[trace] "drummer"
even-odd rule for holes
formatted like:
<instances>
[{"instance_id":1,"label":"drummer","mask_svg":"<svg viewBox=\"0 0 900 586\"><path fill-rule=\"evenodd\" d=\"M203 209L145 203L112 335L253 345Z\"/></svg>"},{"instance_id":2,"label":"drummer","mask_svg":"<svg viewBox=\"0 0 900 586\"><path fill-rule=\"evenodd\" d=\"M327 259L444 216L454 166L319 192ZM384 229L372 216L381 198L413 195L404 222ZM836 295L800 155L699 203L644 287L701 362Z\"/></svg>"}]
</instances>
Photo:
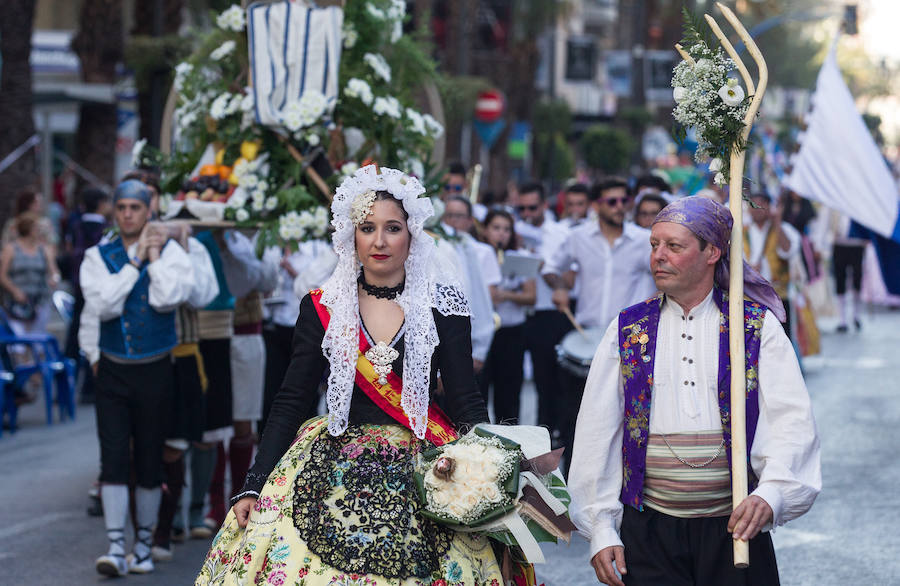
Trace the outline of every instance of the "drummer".
<instances>
[{"instance_id":1,"label":"drummer","mask_svg":"<svg viewBox=\"0 0 900 586\"><path fill-rule=\"evenodd\" d=\"M547 260L542 271L543 278L553 290L553 302L561 312L570 306L570 291L563 274L575 265L581 290L574 319L583 327L602 327L609 323L619 310L651 296L657 291L647 262L650 254L650 231L625 220L625 210L629 195L627 183L621 178L607 178L591 188L591 198L597 210L598 222L585 222L569 231L565 240ZM569 451L573 445L576 419L585 383L584 376L567 376L561 404L563 442Z\"/></svg>"}]
</instances>

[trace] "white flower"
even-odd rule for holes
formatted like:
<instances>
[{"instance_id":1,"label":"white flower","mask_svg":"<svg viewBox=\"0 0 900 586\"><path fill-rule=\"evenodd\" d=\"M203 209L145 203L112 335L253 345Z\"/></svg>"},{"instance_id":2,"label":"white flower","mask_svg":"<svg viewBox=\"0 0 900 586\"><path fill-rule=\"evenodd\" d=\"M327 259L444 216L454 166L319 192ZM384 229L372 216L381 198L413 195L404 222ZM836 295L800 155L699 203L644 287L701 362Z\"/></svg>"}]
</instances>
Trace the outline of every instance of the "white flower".
<instances>
[{"instance_id":1,"label":"white flower","mask_svg":"<svg viewBox=\"0 0 900 586\"><path fill-rule=\"evenodd\" d=\"M264 193L268 190L268 184L265 180L260 180L257 185L256 189Z\"/></svg>"},{"instance_id":2,"label":"white flower","mask_svg":"<svg viewBox=\"0 0 900 586\"><path fill-rule=\"evenodd\" d=\"M391 0L391 5L387 10L387 14L388 18L395 20L402 20L406 13L406 2L403 0Z\"/></svg>"},{"instance_id":3,"label":"white flower","mask_svg":"<svg viewBox=\"0 0 900 586\"><path fill-rule=\"evenodd\" d=\"M320 142L320 137L316 134L310 134L305 137L308 144L313 147L317 146Z\"/></svg>"},{"instance_id":4,"label":"white flower","mask_svg":"<svg viewBox=\"0 0 900 586\"><path fill-rule=\"evenodd\" d=\"M250 112L254 109L255 105L255 99L254 95L252 91L248 91L243 97L241 101L240 108L243 112Z\"/></svg>"},{"instance_id":5,"label":"white flower","mask_svg":"<svg viewBox=\"0 0 900 586\"><path fill-rule=\"evenodd\" d=\"M264 201L260 199L254 199L251 205L252 210L256 212L260 212L263 211L264 207Z\"/></svg>"},{"instance_id":6,"label":"white flower","mask_svg":"<svg viewBox=\"0 0 900 586\"><path fill-rule=\"evenodd\" d=\"M721 171L723 164L722 160L717 157L711 160L709 164L709 168L710 172L716 172Z\"/></svg>"},{"instance_id":7,"label":"white flower","mask_svg":"<svg viewBox=\"0 0 900 586\"><path fill-rule=\"evenodd\" d=\"M406 108L406 116L410 121L412 130L421 134L427 136L428 132L425 125L424 117L417 111L411 108Z\"/></svg>"},{"instance_id":8,"label":"white flower","mask_svg":"<svg viewBox=\"0 0 900 586\"><path fill-rule=\"evenodd\" d=\"M237 189L227 201L227 207L236 209L244 207L247 198L243 195L243 191L240 196Z\"/></svg>"},{"instance_id":9,"label":"white flower","mask_svg":"<svg viewBox=\"0 0 900 586\"><path fill-rule=\"evenodd\" d=\"M340 171L342 175L348 175L348 176L353 174L357 171L359 167L356 162L351 161L346 163L341 167Z\"/></svg>"},{"instance_id":10,"label":"white flower","mask_svg":"<svg viewBox=\"0 0 900 586\"><path fill-rule=\"evenodd\" d=\"M181 92L183 88L187 76L193 71L193 67L190 63L182 62L175 67L175 78L173 83L176 91Z\"/></svg>"},{"instance_id":11,"label":"white flower","mask_svg":"<svg viewBox=\"0 0 900 586\"><path fill-rule=\"evenodd\" d=\"M237 221L242 222L249 220L249 213L245 208L241 208L236 211L235 217Z\"/></svg>"},{"instance_id":12,"label":"white flower","mask_svg":"<svg viewBox=\"0 0 900 586\"><path fill-rule=\"evenodd\" d=\"M673 97L676 102L680 102L684 101L687 96L687 92L686 88L682 87L675 87L673 91Z\"/></svg>"},{"instance_id":13,"label":"white flower","mask_svg":"<svg viewBox=\"0 0 900 586\"><path fill-rule=\"evenodd\" d=\"M702 59L697 60L694 66L694 69L697 73L699 75L705 74L711 68L712 64L711 60L704 58L700 58Z\"/></svg>"},{"instance_id":14,"label":"white flower","mask_svg":"<svg viewBox=\"0 0 900 586\"><path fill-rule=\"evenodd\" d=\"M364 54L364 60L373 70L378 77L380 77L390 84L391 81L391 69L384 57L379 54L369 53Z\"/></svg>"},{"instance_id":15,"label":"white flower","mask_svg":"<svg viewBox=\"0 0 900 586\"><path fill-rule=\"evenodd\" d=\"M239 179L244 175L250 171L250 162L244 159L240 159L233 167L232 171L232 175L236 176Z\"/></svg>"},{"instance_id":16,"label":"white flower","mask_svg":"<svg viewBox=\"0 0 900 586\"><path fill-rule=\"evenodd\" d=\"M342 30L343 44L345 48L349 49L353 48L358 40L358 34L352 23L345 22Z\"/></svg>"},{"instance_id":17,"label":"white flower","mask_svg":"<svg viewBox=\"0 0 900 586\"><path fill-rule=\"evenodd\" d=\"M239 186L249 190L256 187L258 183L258 177L254 174L248 173L239 177Z\"/></svg>"},{"instance_id":18,"label":"white flower","mask_svg":"<svg viewBox=\"0 0 900 586\"><path fill-rule=\"evenodd\" d=\"M721 172L717 172L714 178L714 183L719 186L724 186L726 183L726 179L723 173Z\"/></svg>"},{"instance_id":19,"label":"white flower","mask_svg":"<svg viewBox=\"0 0 900 586\"><path fill-rule=\"evenodd\" d=\"M245 17L244 12L239 5L232 5L217 17L216 22L217 26L223 29L238 32L242 31L245 26Z\"/></svg>"},{"instance_id":20,"label":"white flower","mask_svg":"<svg viewBox=\"0 0 900 586\"><path fill-rule=\"evenodd\" d=\"M373 109L373 113L380 115L386 115L399 120L401 117L400 103L395 97L390 96L386 98L382 97L377 97L374 102Z\"/></svg>"},{"instance_id":21,"label":"white flower","mask_svg":"<svg viewBox=\"0 0 900 586\"><path fill-rule=\"evenodd\" d=\"M423 178L425 174L424 166L421 160L414 158L409 160L407 164L409 171L411 175L419 178Z\"/></svg>"},{"instance_id":22,"label":"white flower","mask_svg":"<svg viewBox=\"0 0 900 586\"><path fill-rule=\"evenodd\" d=\"M266 210L271 211L275 209L278 205L278 201L277 197L272 196L265 200L264 205Z\"/></svg>"},{"instance_id":23,"label":"white flower","mask_svg":"<svg viewBox=\"0 0 900 586\"><path fill-rule=\"evenodd\" d=\"M718 90L718 94L725 104L732 107L741 105L745 97L744 91L741 86L737 84L737 81L731 78L725 86L723 86Z\"/></svg>"},{"instance_id":24,"label":"white flower","mask_svg":"<svg viewBox=\"0 0 900 586\"><path fill-rule=\"evenodd\" d=\"M210 107L210 116L215 120L220 120L229 114L229 108L232 97L231 93L225 92L220 95L215 99Z\"/></svg>"},{"instance_id":25,"label":"white flower","mask_svg":"<svg viewBox=\"0 0 900 586\"><path fill-rule=\"evenodd\" d=\"M147 143L147 139L143 138L135 142L132 151L132 166L135 167L139 165L140 159L141 154L143 150Z\"/></svg>"},{"instance_id":26,"label":"white flower","mask_svg":"<svg viewBox=\"0 0 900 586\"><path fill-rule=\"evenodd\" d=\"M236 45L235 41L231 40L227 40L221 45L210 53L210 59L217 61L229 55L235 49Z\"/></svg>"},{"instance_id":27,"label":"white flower","mask_svg":"<svg viewBox=\"0 0 900 586\"><path fill-rule=\"evenodd\" d=\"M294 100L288 103L282 111L282 121L285 127L292 132L295 132L301 128L310 126L317 122L325 112L328 104L326 97L321 93L314 90L304 92L299 100Z\"/></svg>"},{"instance_id":28,"label":"white flower","mask_svg":"<svg viewBox=\"0 0 900 586\"><path fill-rule=\"evenodd\" d=\"M366 81L356 78L351 78L348 82L344 92L346 96L359 98L366 106L371 105L374 98L371 88Z\"/></svg>"},{"instance_id":29,"label":"white flower","mask_svg":"<svg viewBox=\"0 0 900 586\"><path fill-rule=\"evenodd\" d=\"M425 124L433 138L438 138L443 135L444 131L444 127L433 117L429 114L425 113L423 117Z\"/></svg>"},{"instance_id":30,"label":"white flower","mask_svg":"<svg viewBox=\"0 0 900 586\"><path fill-rule=\"evenodd\" d=\"M381 20L385 20L387 17L384 11L378 8L369 2L366 6L367 12L372 16L377 19Z\"/></svg>"}]
</instances>

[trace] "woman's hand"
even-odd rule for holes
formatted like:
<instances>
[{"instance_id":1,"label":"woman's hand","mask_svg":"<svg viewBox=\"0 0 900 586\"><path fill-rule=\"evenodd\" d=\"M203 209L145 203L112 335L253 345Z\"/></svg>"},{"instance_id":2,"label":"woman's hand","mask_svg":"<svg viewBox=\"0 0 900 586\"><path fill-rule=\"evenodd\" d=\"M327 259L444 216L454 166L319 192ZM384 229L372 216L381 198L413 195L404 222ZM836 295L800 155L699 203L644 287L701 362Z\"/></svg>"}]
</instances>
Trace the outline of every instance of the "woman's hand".
<instances>
[{"instance_id":1,"label":"woman's hand","mask_svg":"<svg viewBox=\"0 0 900 586\"><path fill-rule=\"evenodd\" d=\"M243 528L246 527L250 513L254 506L258 498L254 496L248 496L243 498L242 498L232 507L235 514L239 527Z\"/></svg>"},{"instance_id":2,"label":"woman's hand","mask_svg":"<svg viewBox=\"0 0 900 586\"><path fill-rule=\"evenodd\" d=\"M20 288L16 288L11 290L11 294L15 302L25 304L28 300L26 295Z\"/></svg>"}]
</instances>

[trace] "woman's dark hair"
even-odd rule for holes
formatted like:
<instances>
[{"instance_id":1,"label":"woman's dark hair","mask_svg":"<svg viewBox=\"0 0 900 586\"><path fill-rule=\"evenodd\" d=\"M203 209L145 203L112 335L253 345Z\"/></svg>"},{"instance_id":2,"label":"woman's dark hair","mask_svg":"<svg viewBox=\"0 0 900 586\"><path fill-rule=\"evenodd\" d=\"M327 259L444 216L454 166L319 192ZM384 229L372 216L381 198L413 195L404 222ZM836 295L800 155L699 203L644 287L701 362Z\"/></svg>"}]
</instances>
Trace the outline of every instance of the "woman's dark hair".
<instances>
[{"instance_id":1,"label":"woman's dark hair","mask_svg":"<svg viewBox=\"0 0 900 586\"><path fill-rule=\"evenodd\" d=\"M36 200L42 193L35 188L29 187L21 190L17 195L15 205L15 216L18 216L29 211L29 210Z\"/></svg>"},{"instance_id":2,"label":"woman's dark hair","mask_svg":"<svg viewBox=\"0 0 900 586\"><path fill-rule=\"evenodd\" d=\"M505 210L501 209L491 209L487 214L483 223L485 231L493 220L499 217L508 221L510 225L510 238L502 250L514 250L516 247L517 236L515 230L515 221L511 214Z\"/></svg>"},{"instance_id":3,"label":"woman's dark hair","mask_svg":"<svg viewBox=\"0 0 900 586\"><path fill-rule=\"evenodd\" d=\"M384 190L380 190L376 192L375 201L384 200L392 201L397 204L403 214L405 220L409 220L409 215L405 209L402 202L398 199L393 196L390 192Z\"/></svg>"},{"instance_id":4,"label":"woman's dark hair","mask_svg":"<svg viewBox=\"0 0 900 586\"><path fill-rule=\"evenodd\" d=\"M18 236L22 238L29 237L34 232L40 217L35 213L27 211L18 215L15 220L15 231Z\"/></svg>"}]
</instances>

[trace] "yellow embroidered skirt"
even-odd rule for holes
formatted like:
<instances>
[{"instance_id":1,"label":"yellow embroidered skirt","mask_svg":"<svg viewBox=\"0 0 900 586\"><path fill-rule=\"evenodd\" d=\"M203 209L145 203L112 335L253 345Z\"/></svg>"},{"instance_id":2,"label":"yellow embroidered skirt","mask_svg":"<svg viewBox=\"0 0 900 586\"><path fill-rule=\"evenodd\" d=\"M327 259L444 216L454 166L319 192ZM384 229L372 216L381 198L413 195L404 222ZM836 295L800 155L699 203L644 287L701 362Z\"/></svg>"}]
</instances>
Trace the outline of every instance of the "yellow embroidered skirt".
<instances>
[{"instance_id":1,"label":"yellow embroidered skirt","mask_svg":"<svg viewBox=\"0 0 900 586\"><path fill-rule=\"evenodd\" d=\"M501 571L487 538L454 532L422 517L412 477L415 455L426 445L400 425L355 425L336 438L327 432L327 420L323 417L308 421L267 480L245 529L238 528L233 512L229 514L211 545L196 585L351 586L501 586Z\"/></svg>"}]
</instances>

